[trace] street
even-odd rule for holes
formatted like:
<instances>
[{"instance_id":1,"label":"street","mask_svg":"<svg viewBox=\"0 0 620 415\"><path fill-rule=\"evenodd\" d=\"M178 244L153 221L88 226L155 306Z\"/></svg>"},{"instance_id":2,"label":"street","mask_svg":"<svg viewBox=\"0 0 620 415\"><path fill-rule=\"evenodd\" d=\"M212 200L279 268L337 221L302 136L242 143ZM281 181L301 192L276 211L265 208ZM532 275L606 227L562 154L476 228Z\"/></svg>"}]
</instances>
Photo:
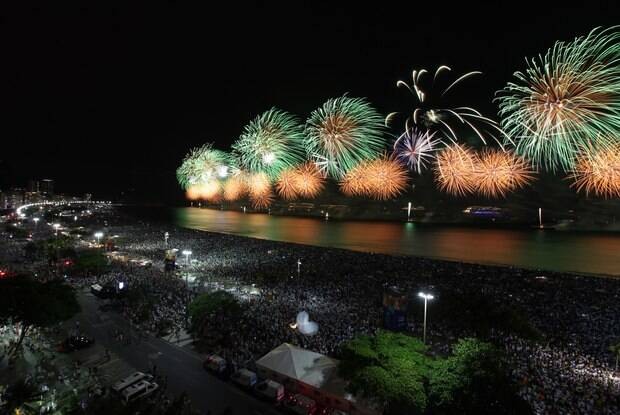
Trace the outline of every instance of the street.
<instances>
[{"instance_id":1,"label":"street","mask_svg":"<svg viewBox=\"0 0 620 415\"><path fill-rule=\"evenodd\" d=\"M140 340L133 332L131 338L131 344L125 346L111 335L113 330L120 330L124 333L130 333L129 323L114 312L104 313L98 309L99 300L89 293L79 292L78 297L83 311L68 323L73 326L78 319L82 331L95 338L96 343L105 347L118 356L126 363L137 370L146 372L155 364L157 373L168 377L168 391L175 395L186 392L189 396L195 408L205 413L209 410L214 414L219 414L229 405L234 414L278 414L276 410L267 403L261 402L246 393L206 372L202 366L202 358L197 353L171 344L161 339L152 337Z\"/></svg>"}]
</instances>

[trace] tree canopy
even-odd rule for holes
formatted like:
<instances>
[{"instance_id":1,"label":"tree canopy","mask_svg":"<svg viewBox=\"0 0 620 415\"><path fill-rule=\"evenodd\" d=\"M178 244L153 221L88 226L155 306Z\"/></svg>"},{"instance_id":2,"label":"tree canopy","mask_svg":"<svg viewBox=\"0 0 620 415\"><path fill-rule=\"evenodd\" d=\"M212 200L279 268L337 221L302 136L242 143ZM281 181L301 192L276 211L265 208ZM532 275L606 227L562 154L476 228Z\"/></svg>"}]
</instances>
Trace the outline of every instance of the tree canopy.
<instances>
[{"instance_id":1,"label":"tree canopy","mask_svg":"<svg viewBox=\"0 0 620 415\"><path fill-rule=\"evenodd\" d=\"M381 331L375 336L358 336L343 346L340 374L350 382L349 387L351 391L377 400L382 403L390 414L455 413L528 413L528 407L517 398L502 366L502 357L493 345L473 338L460 339L453 347L452 354L446 357L431 357L426 346L418 339L404 334Z\"/></svg>"}]
</instances>

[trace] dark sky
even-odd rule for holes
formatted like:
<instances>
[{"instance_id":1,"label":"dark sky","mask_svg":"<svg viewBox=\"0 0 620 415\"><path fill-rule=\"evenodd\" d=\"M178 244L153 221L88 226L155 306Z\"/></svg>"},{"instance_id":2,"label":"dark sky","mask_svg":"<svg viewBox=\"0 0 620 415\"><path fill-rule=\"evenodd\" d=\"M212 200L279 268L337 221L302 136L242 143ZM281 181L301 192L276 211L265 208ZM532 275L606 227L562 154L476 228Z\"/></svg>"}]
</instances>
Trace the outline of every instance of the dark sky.
<instances>
[{"instance_id":1,"label":"dark sky","mask_svg":"<svg viewBox=\"0 0 620 415\"><path fill-rule=\"evenodd\" d=\"M0 112L1 143L0 158L0 186L23 185L29 177L54 178L60 191L105 193L137 187L166 199L179 193L174 183L174 170L188 149L210 140L226 150L250 118L274 105L304 117L328 98L346 93L369 98L382 113L406 109L410 99L394 83L409 76L411 69L448 64L457 72L481 69L486 75L468 85L472 105L493 116L497 110L490 100L515 71L524 67L524 57L544 52L557 39L569 40L597 26L619 23L620 9L614 1L603 2L589 1L574 6L566 2L498 2L477 6L454 6L448 1L407 2L411 7L385 1L368 4L326 2L255 2L202 2L203 9L177 4L123 2L122 6L70 8L51 1L45 6L1 11Z\"/></svg>"}]
</instances>

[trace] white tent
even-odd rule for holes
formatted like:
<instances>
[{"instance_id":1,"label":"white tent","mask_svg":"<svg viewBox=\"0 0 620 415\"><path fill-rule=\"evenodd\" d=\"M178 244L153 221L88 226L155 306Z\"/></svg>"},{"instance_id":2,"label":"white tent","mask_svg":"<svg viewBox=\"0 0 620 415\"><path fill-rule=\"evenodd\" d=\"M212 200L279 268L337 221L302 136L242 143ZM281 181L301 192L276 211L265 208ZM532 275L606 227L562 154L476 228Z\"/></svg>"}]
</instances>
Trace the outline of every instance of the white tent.
<instances>
[{"instance_id":1,"label":"white tent","mask_svg":"<svg viewBox=\"0 0 620 415\"><path fill-rule=\"evenodd\" d=\"M286 342L274 349L261 358L256 363L257 367L266 370L271 371L314 387L321 390L332 377L337 369L338 361L330 358L324 355L296 347L287 343Z\"/></svg>"}]
</instances>

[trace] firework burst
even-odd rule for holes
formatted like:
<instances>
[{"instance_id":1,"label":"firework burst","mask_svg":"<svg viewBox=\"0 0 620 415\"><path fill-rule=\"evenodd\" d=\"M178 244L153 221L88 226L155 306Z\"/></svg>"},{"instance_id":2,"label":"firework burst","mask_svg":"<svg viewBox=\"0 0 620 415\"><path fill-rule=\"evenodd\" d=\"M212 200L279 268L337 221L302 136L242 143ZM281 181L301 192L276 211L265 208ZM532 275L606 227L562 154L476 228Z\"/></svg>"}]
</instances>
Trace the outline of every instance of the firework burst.
<instances>
[{"instance_id":1,"label":"firework burst","mask_svg":"<svg viewBox=\"0 0 620 415\"><path fill-rule=\"evenodd\" d=\"M247 183L250 200L254 208L259 209L267 208L272 202L274 198L271 183L267 174L265 173L256 173L248 176Z\"/></svg>"},{"instance_id":2,"label":"firework burst","mask_svg":"<svg viewBox=\"0 0 620 415\"><path fill-rule=\"evenodd\" d=\"M282 171L275 185L277 192L279 196L286 200L293 200L298 197L297 180L298 174L296 168L293 168Z\"/></svg>"},{"instance_id":3,"label":"firework burst","mask_svg":"<svg viewBox=\"0 0 620 415\"><path fill-rule=\"evenodd\" d=\"M244 178L242 174L238 174L226 180L223 184L223 198L227 201L234 201L239 199L244 196L247 191L247 187Z\"/></svg>"},{"instance_id":4,"label":"firework burst","mask_svg":"<svg viewBox=\"0 0 620 415\"><path fill-rule=\"evenodd\" d=\"M486 148L479 157L475 170L475 179L476 191L484 196L491 198L505 197L506 194L517 189L526 186L534 177L534 173L528 163L521 157L517 156L511 152Z\"/></svg>"},{"instance_id":5,"label":"firework burst","mask_svg":"<svg viewBox=\"0 0 620 415\"><path fill-rule=\"evenodd\" d=\"M588 151L582 151L577 158L574 168L569 176L574 180L572 186L576 188L579 192L583 191L587 195L591 194L602 197L609 198L620 198L620 144L600 149L588 149Z\"/></svg>"},{"instance_id":6,"label":"firework burst","mask_svg":"<svg viewBox=\"0 0 620 415\"><path fill-rule=\"evenodd\" d=\"M304 158L304 151L302 146L303 134L303 128L296 118L290 114L274 108L260 115L246 125L242 134L232 147L240 161L241 167L251 173L265 173L273 180L284 170L300 164Z\"/></svg>"},{"instance_id":7,"label":"firework burst","mask_svg":"<svg viewBox=\"0 0 620 415\"><path fill-rule=\"evenodd\" d=\"M543 56L527 61L526 72L515 72L516 82L511 82L498 93L499 111L504 129L515 141L516 152L532 160L535 164L554 171L558 169L570 170L574 167L577 154L584 148L602 148L618 142L620 127L620 33L617 26L606 30L595 29L586 36L577 38L571 42L558 42Z\"/></svg>"},{"instance_id":8,"label":"firework burst","mask_svg":"<svg viewBox=\"0 0 620 415\"><path fill-rule=\"evenodd\" d=\"M231 155L225 152L212 148L212 144L206 144L198 148L191 150L177 170L177 178L182 187L186 189L194 185L204 184L210 181L224 178L228 176L235 163Z\"/></svg>"},{"instance_id":9,"label":"firework burst","mask_svg":"<svg viewBox=\"0 0 620 415\"><path fill-rule=\"evenodd\" d=\"M478 162L476 154L464 145L453 144L446 147L437 154L434 169L436 183L441 190L456 196L463 196L472 193L476 187L476 166Z\"/></svg>"},{"instance_id":10,"label":"firework burst","mask_svg":"<svg viewBox=\"0 0 620 415\"><path fill-rule=\"evenodd\" d=\"M400 163L393 158L385 156L374 160L365 161L349 171L340 182L341 191L345 194L351 196L364 196L379 200L385 200L393 198L400 194L406 187L408 179L406 168Z\"/></svg>"},{"instance_id":11,"label":"firework burst","mask_svg":"<svg viewBox=\"0 0 620 415\"><path fill-rule=\"evenodd\" d=\"M435 138L436 133L425 130L424 132L414 127L404 132L395 142L393 148L393 154L396 159L410 169L415 171L419 174L426 168L428 163L434 159L434 152L442 141Z\"/></svg>"},{"instance_id":12,"label":"firework burst","mask_svg":"<svg viewBox=\"0 0 620 415\"><path fill-rule=\"evenodd\" d=\"M299 166L296 170L296 175L294 179L296 190L300 197L309 198L314 198L323 190L325 183L325 179L317 167L314 163L309 162Z\"/></svg>"},{"instance_id":13,"label":"firework burst","mask_svg":"<svg viewBox=\"0 0 620 415\"><path fill-rule=\"evenodd\" d=\"M459 77L451 83L441 88L437 86L441 79L443 73L452 72L448 66L439 66L430 81L430 72L424 69L413 71L411 84L401 80L397 81L397 87L406 87L416 99L417 103L414 109L405 121L405 132L409 131L411 124L418 127L435 132L456 144L458 140L458 131L467 130L474 133L486 145L490 137L501 145L504 139L509 139L495 121L482 115L479 111L470 107L453 107L446 100L447 94L463 81L482 73L478 71L469 72ZM400 113L392 112L385 119L385 125L389 126L390 121Z\"/></svg>"},{"instance_id":14,"label":"firework burst","mask_svg":"<svg viewBox=\"0 0 620 415\"><path fill-rule=\"evenodd\" d=\"M322 175L340 179L360 162L377 157L382 150L384 145L382 117L365 99L345 97L330 99L319 108L312 112L306 123L304 144L308 155L316 164Z\"/></svg>"}]
</instances>

